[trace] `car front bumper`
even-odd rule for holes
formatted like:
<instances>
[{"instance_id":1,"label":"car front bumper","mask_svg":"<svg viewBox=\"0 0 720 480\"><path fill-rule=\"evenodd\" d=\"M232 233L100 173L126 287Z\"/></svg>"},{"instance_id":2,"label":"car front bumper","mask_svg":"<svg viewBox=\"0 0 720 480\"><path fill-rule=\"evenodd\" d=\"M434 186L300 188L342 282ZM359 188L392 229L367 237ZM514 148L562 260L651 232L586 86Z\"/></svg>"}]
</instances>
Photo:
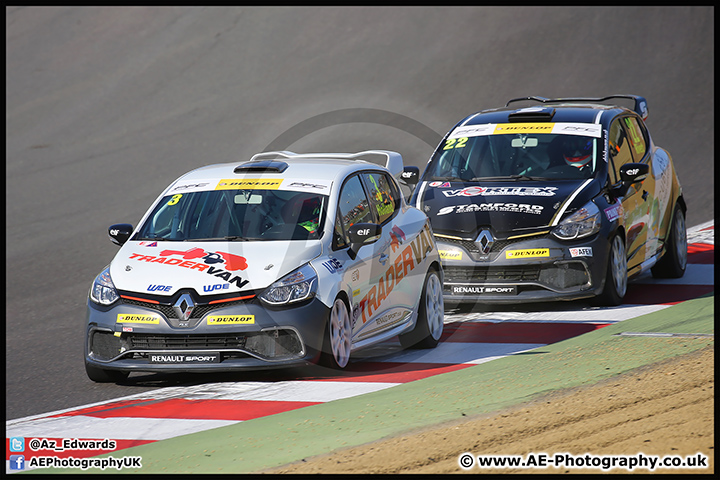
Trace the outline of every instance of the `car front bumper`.
<instances>
[{"instance_id":1,"label":"car front bumper","mask_svg":"<svg viewBox=\"0 0 720 480\"><path fill-rule=\"evenodd\" d=\"M106 370L158 372L198 372L252 370L312 364L316 362L322 348L329 308L316 298L298 305L284 308L272 308L264 306L257 298L250 302L216 309L206 315L192 328L173 326L172 320L154 310L123 302L106 309L88 301L85 344L85 361L87 365ZM210 316L252 316L253 324L231 325L210 325L206 318ZM152 315L159 318L156 324L130 324L120 321L122 315Z\"/></svg>"},{"instance_id":2,"label":"car front bumper","mask_svg":"<svg viewBox=\"0 0 720 480\"><path fill-rule=\"evenodd\" d=\"M444 287L444 301L449 304L464 303L490 303L507 304L579 299L592 297L601 293L604 284L609 246L602 234L572 242L559 241L549 234L524 239L500 242L486 255L481 254L472 242L458 242L438 237L438 247L442 253L445 276Z\"/></svg>"}]
</instances>

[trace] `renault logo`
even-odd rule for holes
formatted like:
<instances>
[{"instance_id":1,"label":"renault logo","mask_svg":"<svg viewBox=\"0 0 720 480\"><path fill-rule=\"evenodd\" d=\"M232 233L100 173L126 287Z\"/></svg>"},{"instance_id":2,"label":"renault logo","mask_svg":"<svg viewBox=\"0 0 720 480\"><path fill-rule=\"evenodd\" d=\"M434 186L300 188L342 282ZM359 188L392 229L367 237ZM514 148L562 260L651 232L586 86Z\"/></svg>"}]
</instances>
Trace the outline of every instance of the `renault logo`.
<instances>
[{"instance_id":1,"label":"renault logo","mask_svg":"<svg viewBox=\"0 0 720 480\"><path fill-rule=\"evenodd\" d=\"M190 317L195 306L191 296L186 293L181 296L173 306L173 310L175 311L177 318L181 321L187 321Z\"/></svg>"},{"instance_id":2,"label":"renault logo","mask_svg":"<svg viewBox=\"0 0 720 480\"><path fill-rule=\"evenodd\" d=\"M488 254L490 251L494 242L493 236L489 230L482 230L476 240L475 243L479 250L484 254Z\"/></svg>"}]
</instances>

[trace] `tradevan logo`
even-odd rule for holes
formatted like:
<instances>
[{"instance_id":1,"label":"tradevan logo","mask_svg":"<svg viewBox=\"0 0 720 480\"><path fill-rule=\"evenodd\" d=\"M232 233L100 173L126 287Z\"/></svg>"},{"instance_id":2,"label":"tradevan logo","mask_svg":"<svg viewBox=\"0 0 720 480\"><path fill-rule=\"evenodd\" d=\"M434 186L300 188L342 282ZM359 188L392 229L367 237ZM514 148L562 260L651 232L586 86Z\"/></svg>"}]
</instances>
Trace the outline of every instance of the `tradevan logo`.
<instances>
[{"instance_id":1,"label":"tradevan logo","mask_svg":"<svg viewBox=\"0 0 720 480\"><path fill-rule=\"evenodd\" d=\"M433 250L434 244L431 231L427 222L417 236L401 251L397 255L387 269L385 273L380 275L377 283L372 286L368 292L357 304L358 311L357 315L361 316L363 325L372 318L373 314L383 310L383 303L393 289L398 284L424 262L429 252Z\"/></svg>"},{"instance_id":2,"label":"tradevan logo","mask_svg":"<svg viewBox=\"0 0 720 480\"><path fill-rule=\"evenodd\" d=\"M230 271L241 270L245 270L248 266L245 257L223 252L206 252L205 250L196 247L186 251L164 250L159 253L160 257L179 256L185 260L202 259L205 264L213 264L224 263L226 269Z\"/></svg>"},{"instance_id":3,"label":"tradevan logo","mask_svg":"<svg viewBox=\"0 0 720 480\"><path fill-rule=\"evenodd\" d=\"M161 263L167 265L173 265L186 268L193 270L198 270L222 279L229 283L235 283L240 289L249 282L236 274L234 277L232 272L239 270L245 270L248 266L245 257L224 252L207 252L203 249L195 247L185 251L169 250L163 250L157 256L134 253L130 255L129 259L151 263Z\"/></svg>"}]
</instances>

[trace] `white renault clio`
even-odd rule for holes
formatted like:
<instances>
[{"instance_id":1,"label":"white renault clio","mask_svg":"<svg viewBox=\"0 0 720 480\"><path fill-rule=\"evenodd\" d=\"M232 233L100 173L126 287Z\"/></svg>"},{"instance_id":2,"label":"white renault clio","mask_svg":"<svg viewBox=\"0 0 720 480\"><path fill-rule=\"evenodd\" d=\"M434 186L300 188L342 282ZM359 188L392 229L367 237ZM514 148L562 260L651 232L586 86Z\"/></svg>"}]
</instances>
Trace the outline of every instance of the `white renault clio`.
<instances>
[{"instance_id":1,"label":"white renault clio","mask_svg":"<svg viewBox=\"0 0 720 480\"><path fill-rule=\"evenodd\" d=\"M404 347L434 348L443 333L442 268L430 224L424 213L405 203L397 179L418 174L413 166L404 170L401 156L394 152L375 150L352 154L295 154L287 151L260 153L247 162L206 166L187 173L171 184L157 199L135 228L125 223L109 227L110 239L121 247L111 264L96 277L89 292L84 362L89 378L97 382L121 381L135 371L183 372L254 369L321 362L335 368L345 368L353 351L398 336ZM383 156L385 167L366 160Z\"/></svg>"}]
</instances>

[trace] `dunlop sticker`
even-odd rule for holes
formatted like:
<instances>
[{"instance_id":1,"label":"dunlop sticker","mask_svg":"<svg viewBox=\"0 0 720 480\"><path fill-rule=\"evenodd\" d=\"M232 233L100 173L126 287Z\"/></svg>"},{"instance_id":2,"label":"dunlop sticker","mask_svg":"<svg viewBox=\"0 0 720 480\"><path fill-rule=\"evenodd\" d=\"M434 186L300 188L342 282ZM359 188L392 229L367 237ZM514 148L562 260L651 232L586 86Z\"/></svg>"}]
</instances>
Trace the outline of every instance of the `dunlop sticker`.
<instances>
[{"instance_id":1,"label":"dunlop sticker","mask_svg":"<svg viewBox=\"0 0 720 480\"><path fill-rule=\"evenodd\" d=\"M125 323L148 324L159 324L161 318L157 315L151 314L152 315L140 314L118 314L117 317L116 323Z\"/></svg>"},{"instance_id":2,"label":"dunlop sticker","mask_svg":"<svg viewBox=\"0 0 720 480\"><path fill-rule=\"evenodd\" d=\"M549 249L545 248L546 249L534 249L518 250L514 250L506 251L506 259L524 258L541 257L549 257Z\"/></svg>"},{"instance_id":3,"label":"dunlop sticker","mask_svg":"<svg viewBox=\"0 0 720 480\"><path fill-rule=\"evenodd\" d=\"M207 325L226 325L249 324L255 324L254 315L235 315L233 316L209 316L207 319Z\"/></svg>"},{"instance_id":4,"label":"dunlop sticker","mask_svg":"<svg viewBox=\"0 0 720 480\"><path fill-rule=\"evenodd\" d=\"M497 124L494 133L496 134L519 133L552 133L554 125L554 123L515 123L511 124Z\"/></svg>"},{"instance_id":5,"label":"dunlop sticker","mask_svg":"<svg viewBox=\"0 0 720 480\"><path fill-rule=\"evenodd\" d=\"M277 190L283 181L283 179L263 179L258 178L254 179L224 179L219 182L215 190L243 190L252 189L273 190Z\"/></svg>"},{"instance_id":6,"label":"dunlop sticker","mask_svg":"<svg viewBox=\"0 0 720 480\"><path fill-rule=\"evenodd\" d=\"M439 254L441 259L448 260L462 260L462 251L448 250L439 250Z\"/></svg>"}]
</instances>

